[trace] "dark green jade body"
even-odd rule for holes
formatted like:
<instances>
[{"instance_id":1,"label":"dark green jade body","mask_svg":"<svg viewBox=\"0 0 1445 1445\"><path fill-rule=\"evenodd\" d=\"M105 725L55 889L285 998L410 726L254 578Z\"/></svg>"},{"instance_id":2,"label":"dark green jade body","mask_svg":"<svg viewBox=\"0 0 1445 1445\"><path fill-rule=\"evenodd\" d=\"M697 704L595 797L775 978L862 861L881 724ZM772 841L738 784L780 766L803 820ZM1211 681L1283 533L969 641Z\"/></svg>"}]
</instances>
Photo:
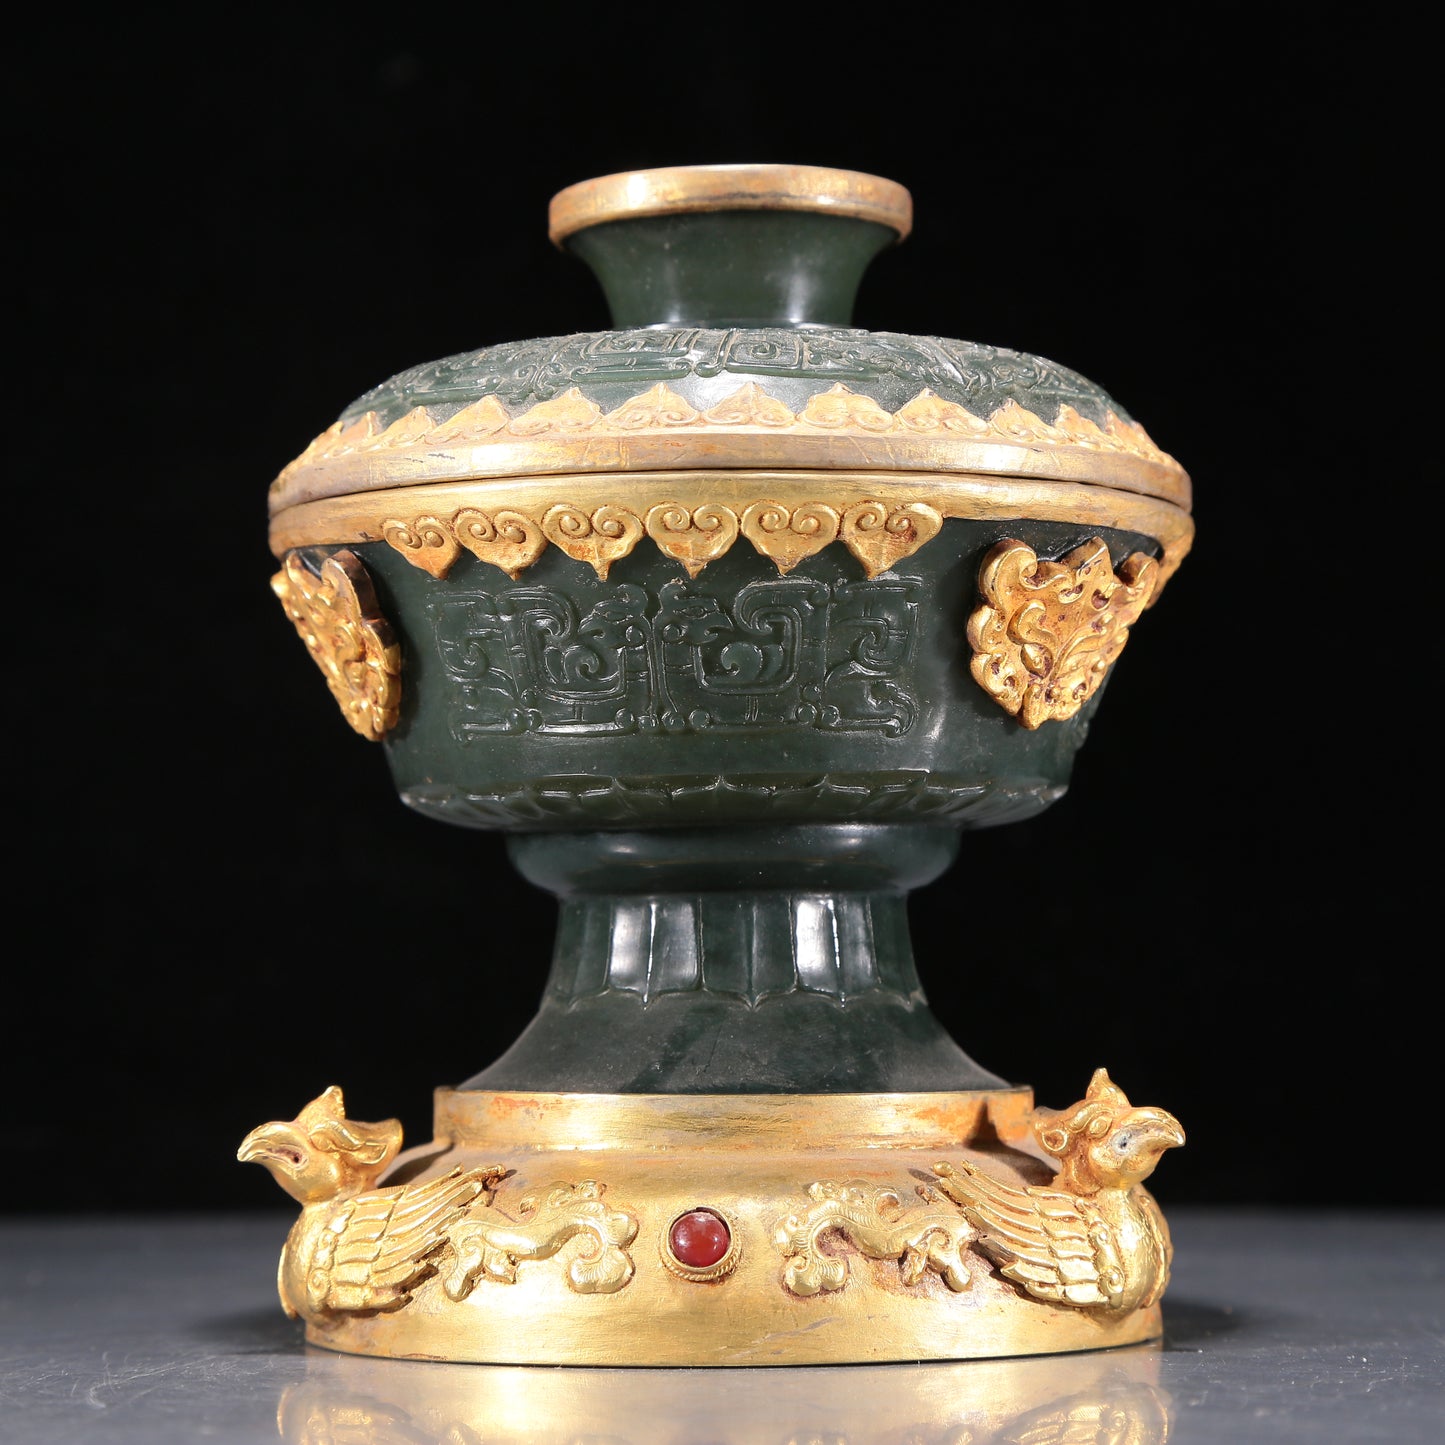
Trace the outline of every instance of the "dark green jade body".
<instances>
[{"instance_id":1,"label":"dark green jade body","mask_svg":"<svg viewBox=\"0 0 1445 1445\"><path fill-rule=\"evenodd\" d=\"M896 239L893 231L880 223L848 217L802 212L700 212L632 219L586 228L570 238L567 247L587 263L601 281L615 327L679 326L766 327L784 325L849 326L857 289L869 262Z\"/></svg>"},{"instance_id":2,"label":"dark green jade body","mask_svg":"<svg viewBox=\"0 0 1445 1445\"><path fill-rule=\"evenodd\" d=\"M829 545L785 574L741 540L694 577L652 545L636 546L605 578L551 546L516 580L465 553L440 582L382 542L358 547L404 652L402 717L385 744L402 799L431 817L510 832L515 866L562 901L553 969L538 1017L512 1048L465 1087L590 1092L749 1092L918 1091L1000 1087L945 1035L926 1007L909 944L905 895L952 863L960 830L1023 818L1060 797L1100 696L1071 719L1026 730L972 680L965 632L984 555L1007 536L1052 559L1102 535L1114 561L1160 549L1147 535L1020 518L950 521L914 553L872 579L841 542ZM1096 422L1122 409L1080 377L1041 359L964 343L849 330L852 294L869 260L893 234L876 223L818 214L742 212L619 220L578 232L568 244L598 272L622 330L493 347L406 372L359 400L347 418L376 410L384 425L421 403L436 417L492 394L515 411L574 387L606 410L659 382L701 409L752 381L793 408L837 382L894 410L926 388L985 415L1010 398L1047 417L1065 403ZM629 475L615 473L617 501L626 502Z\"/></svg>"}]
</instances>

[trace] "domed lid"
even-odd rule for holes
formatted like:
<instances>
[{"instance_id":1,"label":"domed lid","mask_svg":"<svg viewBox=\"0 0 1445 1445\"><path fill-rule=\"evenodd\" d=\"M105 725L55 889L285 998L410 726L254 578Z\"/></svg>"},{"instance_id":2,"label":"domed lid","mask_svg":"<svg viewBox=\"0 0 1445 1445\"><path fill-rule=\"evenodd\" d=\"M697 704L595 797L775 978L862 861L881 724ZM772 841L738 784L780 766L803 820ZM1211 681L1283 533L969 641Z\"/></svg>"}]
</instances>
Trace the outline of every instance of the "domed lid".
<instances>
[{"instance_id":1,"label":"domed lid","mask_svg":"<svg viewBox=\"0 0 1445 1445\"><path fill-rule=\"evenodd\" d=\"M1007 479L1102 489L1166 505L1155 532L1178 559L1187 545L1188 476L1107 393L1073 371L1037 356L965 341L860 330L849 325L855 290L871 258L907 235L913 218L907 190L879 177L815 167L746 165L671 168L601 177L565 189L550 204L551 238L591 266L604 287L618 329L491 345L403 371L358 399L275 479L270 496L273 546L296 545L295 509L404 488L499 479L630 475L618 494L645 487L647 474L742 471L881 473L930 478Z\"/></svg>"}]
</instances>

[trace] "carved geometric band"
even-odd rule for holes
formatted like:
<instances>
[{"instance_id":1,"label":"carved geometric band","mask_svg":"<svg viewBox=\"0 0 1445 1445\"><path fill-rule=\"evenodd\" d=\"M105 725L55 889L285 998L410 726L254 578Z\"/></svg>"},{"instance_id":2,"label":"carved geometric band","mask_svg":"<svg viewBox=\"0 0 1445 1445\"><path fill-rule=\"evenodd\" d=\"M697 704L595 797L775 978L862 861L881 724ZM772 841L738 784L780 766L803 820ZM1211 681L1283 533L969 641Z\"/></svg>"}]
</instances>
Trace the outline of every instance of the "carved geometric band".
<instances>
[{"instance_id":1,"label":"carved geometric band","mask_svg":"<svg viewBox=\"0 0 1445 1445\"><path fill-rule=\"evenodd\" d=\"M447 783L415 784L401 792L403 802L420 813L450 823L479 828L544 829L562 824L573 827L698 821L721 822L837 819L842 820L964 822L971 826L991 826L1035 816L1059 798L1064 786L1044 780L1014 783L919 772L890 774L884 783L848 774L770 774L766 777L711 775L635 778L602 776L542 778L487 792L461 789Z\"/></svg>"},{"instance_id":2,"label":"carved geometric band","mask_svg":"<svg viewBox=\"0 0 1445 1445\"><path fill-rule=\"evenodd\" d=\"M441 579L449 573L464 549L515 579L552 545L606 577L610 567L646 539L694 576L743 538L785 573L835 540L851 550L870 578L894 566L936 536L944 518L1061 521L1096 529L1123 529L1155 537L1164 549L1152 595L1156 596L1189 549L1195 529L1187 513L1168 502L1095 485L1011 478L853 472L698 471L642 472L624 477L596 473L445 483L317 500L290 508L273 518L270 543L278 556L299 546L385 541L415 565Z\"/></svg>"}]
</instances>

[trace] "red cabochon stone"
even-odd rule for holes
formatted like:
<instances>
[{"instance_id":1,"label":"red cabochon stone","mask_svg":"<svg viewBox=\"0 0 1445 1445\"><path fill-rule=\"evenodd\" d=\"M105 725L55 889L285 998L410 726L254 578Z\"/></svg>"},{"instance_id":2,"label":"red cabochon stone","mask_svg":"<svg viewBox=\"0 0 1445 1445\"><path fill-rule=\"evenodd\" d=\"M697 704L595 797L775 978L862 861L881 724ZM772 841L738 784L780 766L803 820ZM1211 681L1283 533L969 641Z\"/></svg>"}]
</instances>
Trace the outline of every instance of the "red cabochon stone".
<instances>
[{"instance_id":1,"label":"red cabochon stone","mask_svg":"<svg viewBox=\"0 0 1445 1445\"><path fill-rule=\"evenodd\" d=\"M669 1235L669 1243L673 1254L683 1264L692 1268L707 1268L719 1262L726 1254L730 1244L730 1232L725 1222L715 1214L705 1209L695 1209L681 1216L674 1222Z\"/></svg>"}]
</instances>

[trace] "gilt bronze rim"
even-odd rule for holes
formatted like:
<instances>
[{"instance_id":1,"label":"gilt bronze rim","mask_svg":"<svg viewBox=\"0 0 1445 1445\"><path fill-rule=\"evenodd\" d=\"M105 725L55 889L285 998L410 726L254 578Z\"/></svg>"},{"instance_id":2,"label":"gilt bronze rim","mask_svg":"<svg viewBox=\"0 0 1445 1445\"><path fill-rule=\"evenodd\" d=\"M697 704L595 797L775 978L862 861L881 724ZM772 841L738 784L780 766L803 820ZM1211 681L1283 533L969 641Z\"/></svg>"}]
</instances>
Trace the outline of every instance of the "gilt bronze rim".
<instances>
[{"instance_id":1,"label":"gilt bronze rim","mask_svg":"<svg viewBox=\"0 0 1445 1445\"><path fill-rule=\"evenodd\" d=\"M890 227L902 241L912 227L912 197L904 186L876 175L826 167L779 164L729 164L672 167L617 173L577 183L554 195L549 208L549 236L559 247L568 236L591 226L619 220L691 212L729 210L810 211L853 217Z\"/></svg>"}]
</instances>

